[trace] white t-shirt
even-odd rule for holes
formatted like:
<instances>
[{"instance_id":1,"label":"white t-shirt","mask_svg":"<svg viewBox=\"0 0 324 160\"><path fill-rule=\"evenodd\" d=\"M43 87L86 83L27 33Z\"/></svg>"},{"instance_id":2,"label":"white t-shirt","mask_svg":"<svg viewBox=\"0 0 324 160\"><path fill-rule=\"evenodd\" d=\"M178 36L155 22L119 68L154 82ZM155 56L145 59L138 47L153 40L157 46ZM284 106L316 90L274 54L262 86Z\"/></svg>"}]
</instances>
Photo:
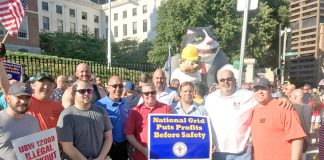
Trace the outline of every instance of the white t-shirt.
<instances>
[{"instance_id":1,"label":"white t-shirt","mask_svg":"<svg viewBox=\"0 0 324 160\"><path fill-rule=\"evenodd\" d=\"M212 124L212 132L213 142L216 146L216 152L240 153L246 148L247 144L251 131L252 112L257 103L253 96L253 92L248 90L242 89L238 89L230 96L221 96L219 90L212 93L213 94L208 95L205 101L205 108L210 119Z\"/></svg>"},{"instance_id":2,"label":"white t-shirt","mask_svg":"<svg viewBox=\"0 0 324 160\"><path fill-rule=\"evenodd\" d=\"M175 91L167 87L165 87L164 91L159 94L156 95L157 102L158 100L159 102L169 105L170 107L173 102L174 97L178 95L179 94ZM141 97L137 105L139 105L143 103L143 98Z\"/></svg>"}]
</instances>

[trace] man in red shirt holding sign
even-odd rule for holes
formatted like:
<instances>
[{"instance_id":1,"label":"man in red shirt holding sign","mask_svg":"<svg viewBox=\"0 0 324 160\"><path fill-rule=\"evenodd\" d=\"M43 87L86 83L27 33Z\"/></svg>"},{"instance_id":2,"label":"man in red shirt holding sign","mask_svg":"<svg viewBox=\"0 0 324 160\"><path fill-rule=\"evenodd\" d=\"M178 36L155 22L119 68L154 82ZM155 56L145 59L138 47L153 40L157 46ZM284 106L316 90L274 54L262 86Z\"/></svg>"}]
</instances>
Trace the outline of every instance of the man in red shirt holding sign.
<instances>
[{"instance_id":1,"label":"man in red shirt holding sign","mask_svg":"<svg viewBox=\"0 0 324 160\"><path fill-rule=\"evenodd\" d=\"M168 105L161 103L156 100L156 90L153 84L147 84L142 87L142 96L144 103L143 103L136 107L131 110L125 126L125 134L127 139L135 148L136 149L134 154L131 159L140 160L146 160L148 152L147 148L148 138L148 115L151 114L166 114L171 113L171 111Z\"/></svg>"}]
</instances>

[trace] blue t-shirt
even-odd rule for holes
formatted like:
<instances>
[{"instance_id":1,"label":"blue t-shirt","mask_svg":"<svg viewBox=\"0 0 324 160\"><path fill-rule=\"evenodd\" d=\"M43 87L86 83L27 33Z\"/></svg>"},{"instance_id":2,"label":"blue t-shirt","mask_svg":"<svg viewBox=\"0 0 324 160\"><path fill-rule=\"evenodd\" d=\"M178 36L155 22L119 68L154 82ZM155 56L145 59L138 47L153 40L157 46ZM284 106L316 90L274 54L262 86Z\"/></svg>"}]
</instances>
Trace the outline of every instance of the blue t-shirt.
<instances>
[{"instance_id":1,"label":"blue t-shirt","mask_svg":"<svg viewBox=\"0 0 324 160\"><path fill-rule=\"evenodd\" d=\"M2 106L3 109L6 109L8 106L8 104L5 100L4 95L1 95L0 100L0 106ZM0 107L0 108L1 108L2 107Z\"/></svg>"},{"instance_id":2,"label":"blue t-shirt","mask_svg":"<svg viewBox=\"0 0 324 160\"><path fill-rule=\"evenodd\" d=\"M105 108L108 113L113 126L112 132L113 136L113 141L116 143L120 143L126 141L126 138L124 133L124 129L126 121L128 117L129 111L130 110L129 107L123 98L121 98L119 102L115 102L107 96L104 97L96 102L95 105L101 106Z\"/></svg>"}]
</instances>

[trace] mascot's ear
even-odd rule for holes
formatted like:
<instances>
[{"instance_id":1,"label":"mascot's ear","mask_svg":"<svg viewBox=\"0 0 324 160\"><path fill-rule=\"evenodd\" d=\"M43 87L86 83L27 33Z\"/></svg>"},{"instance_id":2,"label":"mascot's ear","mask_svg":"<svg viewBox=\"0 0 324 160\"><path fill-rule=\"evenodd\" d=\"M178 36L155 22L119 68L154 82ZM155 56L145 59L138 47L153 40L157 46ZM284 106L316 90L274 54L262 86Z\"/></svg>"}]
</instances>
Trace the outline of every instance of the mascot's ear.
<instances>
[{"instance_id":1,"label":"mascot's ear","mask_svg":"<svg viewBox=\"0 0 324 160\"><path fill-rule=\"evenodd\" d=\"M190 28L188 28L186 34L193 34L194 33L194 29Z\"/></svg>"}]
</instances>

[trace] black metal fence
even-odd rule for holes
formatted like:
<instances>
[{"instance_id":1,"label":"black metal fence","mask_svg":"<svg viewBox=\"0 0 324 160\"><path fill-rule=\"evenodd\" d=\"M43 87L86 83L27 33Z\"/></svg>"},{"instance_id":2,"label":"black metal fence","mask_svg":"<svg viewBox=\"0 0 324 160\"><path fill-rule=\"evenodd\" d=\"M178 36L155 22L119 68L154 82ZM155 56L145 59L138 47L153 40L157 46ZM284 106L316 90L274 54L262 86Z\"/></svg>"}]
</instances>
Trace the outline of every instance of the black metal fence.
<instances>
[{"instance_id":1,"label":"black metal fence","mask_svg":"<svg viewBox=\"0 0 324 160\"><path fill-rule=\"evenodd\" d=\"M33 76L41 72L47 72L56 77L59 75L64 75L68 76L75 75L75 70L77 65L81 63L85 63L89 65L93 74L96 76L100 76L105 83L108 78L113 75L117 75L124 79L135 81L139 80L140 73L145 72L149 73L155 70L155 66L145 63L140 64L114 63L111 64L111 67L108 67L106 62L98 62L78 60L72 59L56 58L46 57L47 56L42 57L22 56L10 55L6 55L6 60L15 63L22 64L25 72L29 76Z\"/></svg>"}]
</instances>

